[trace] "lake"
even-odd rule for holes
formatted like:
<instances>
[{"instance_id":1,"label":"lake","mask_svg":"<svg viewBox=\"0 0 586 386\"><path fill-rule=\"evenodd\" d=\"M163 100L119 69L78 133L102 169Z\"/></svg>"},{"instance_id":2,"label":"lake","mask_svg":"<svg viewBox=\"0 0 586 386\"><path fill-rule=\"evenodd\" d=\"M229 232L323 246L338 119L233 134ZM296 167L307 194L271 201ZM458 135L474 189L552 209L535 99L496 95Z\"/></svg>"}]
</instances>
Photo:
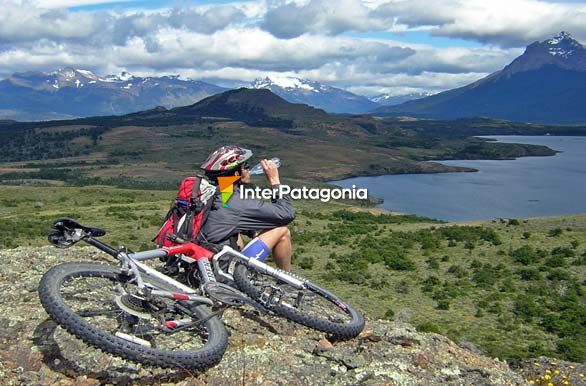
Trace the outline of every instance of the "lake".
<instances>
[{"instance_id":1,"label":"lake","mask_svg":"<svg viewBox=\"0 0 586 386\"><path fill-rule=\"evenodd\" d=\"M513 160L478 160L440 161L444 164L471 167L480 171L472 173L456 173L389 175L370 177L359 177L331 182L343 187L349 187L354 184L359 188L367 188L370 195L384 199L382 207L393 211L409 213L451 221L463 221L481 219L527 217L582 213L586 213L586 137L538 136L486 136L502 142L544 145L562 152L550 157L524 157Z\"/></svg>"}]
</instances>

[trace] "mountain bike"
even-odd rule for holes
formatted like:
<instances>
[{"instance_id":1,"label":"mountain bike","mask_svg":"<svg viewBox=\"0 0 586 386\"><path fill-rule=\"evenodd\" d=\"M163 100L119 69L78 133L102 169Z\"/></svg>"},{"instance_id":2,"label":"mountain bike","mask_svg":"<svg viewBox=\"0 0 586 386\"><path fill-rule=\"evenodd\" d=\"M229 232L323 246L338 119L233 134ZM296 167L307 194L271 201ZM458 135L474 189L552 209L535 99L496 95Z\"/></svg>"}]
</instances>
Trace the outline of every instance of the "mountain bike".
<instances>
[{"instance_id":1,"label":"mountain bike","mask_svg":"<svg viewBox=\"0 0 586 386\"><path fill-rule=\"evenodd\" d=\"M227 332L219 317L226 307L249 305L262 312L270 311L332 335L332 339L347 339L358 335L365 325L363 316L343 300L307 280L272 267L260 261L245 256L227 245L215 253L191 242L186 242L173 235L168 235L176 245L146 251L134 252L123 247L117 249L97 239L107 233L103 229L81 225L71 218L60 218L53 222L54 231L49 234L49 242L60 248L67 248L82 240L117 259L121 266L91 263L63 263L52 268L44 274L39 285L40 300L47 313L62 327L88 344L109 353L132 361L163 368L205 369L218 363L226 350L228 339ZM162 272L143 262L157 258L165 262ZM239 286L249 297L233 287Z\"/></svg>"}]
</instances>

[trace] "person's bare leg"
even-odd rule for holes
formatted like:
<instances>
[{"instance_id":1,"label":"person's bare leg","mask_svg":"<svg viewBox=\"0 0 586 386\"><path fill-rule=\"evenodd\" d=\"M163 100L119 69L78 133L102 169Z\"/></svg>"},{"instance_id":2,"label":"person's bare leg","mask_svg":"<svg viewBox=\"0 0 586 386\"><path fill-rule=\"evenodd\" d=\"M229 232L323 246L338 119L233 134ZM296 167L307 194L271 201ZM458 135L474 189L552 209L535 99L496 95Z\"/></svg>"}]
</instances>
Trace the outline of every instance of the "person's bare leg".
<instances>
[{"instance_id":1,"label":"person's bare leg","mask_svg":"<svg viewBox=\"0 0 586 386\"><path fill-rule=\"evenodd\" d=\"M278 267L286 271L291 271L291 260L292 252L291 235L289 229L285 226L282 227L279 227L266 231L259 235L259 238L271 249L273 258L277 266Z\"/></svg>"},{"instance_id":2,"label":"person's bare leg","mask_svg":"<svg viewBox=\"0 0 586 386\"><path fill-rule=\"evenodd\" d=\"M244 241L241 235L242 234L238 234L238 239L237 237L236 243L240 249L241 250L243 249L244 245Z\"/></svg>"}]
</instances>

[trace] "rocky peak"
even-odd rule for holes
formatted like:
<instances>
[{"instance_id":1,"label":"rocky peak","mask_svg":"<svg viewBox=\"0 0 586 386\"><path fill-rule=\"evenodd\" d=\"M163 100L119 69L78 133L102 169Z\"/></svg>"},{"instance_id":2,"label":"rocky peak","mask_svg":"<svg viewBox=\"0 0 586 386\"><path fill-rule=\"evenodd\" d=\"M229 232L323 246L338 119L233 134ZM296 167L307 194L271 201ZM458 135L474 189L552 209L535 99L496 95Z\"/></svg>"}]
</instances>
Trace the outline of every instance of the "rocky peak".
<instances>
[{"instance_id":1,"label":"rocky peak","mask_svg":"<svg viewBox=\"0 0 586 386\"><path fill-rule=\"evenodd\" d=\"M0 313L0 384L98 385L103 384L174 384L179 386L240 384L255 385L344 385L348 384L377 385L386 384L411 385L453 384L458 385L524 385L527 380L512 370L506 362L484 356L472 347L464 347L438 334L420 332L407 323L367 319L366 328L357 338L342 342L330 342L324 334L271 315L259 315L248 309L228 309L222 318L230 332L229 347L221 362L217 366L196 374L150 368L119 359L84 344L56 326L47 315L39 303L37 287L42 274L53 265L68 261L88 261L111 263L111 259L93 248L77 247L65 250L48 247L22 247L11 250L0 250L0 258L11 263L0 265L0 277L10 277L12 284L4 287ZM528 377L536 378L534 362L516 365L519 372L529 368ZM586 366L578 364L569 364L574 374L583 373ZM568 378L573 384L579 384L577 376Z\"/></svg>"},{"instance_id":2,"label":"rocky peak","mask_svg":"<svg viewBox=\"0 0 586 386\"><path fill-rule=\"evenodd\" d=\"M104 80L102 81L111 82L124 82L129 81L135 79L139 79L133 75L128 72L124 71L117 75L108 75L102 79Z\"/></svg>"},{"instance_id":3,"label":"rocky peak","mask_svg":"<svg viewBox=\"0 0 586 386\"><path fill-rule=\"evenodd\" d=\"M559 57L566 60L572 60L573 57L583 55L586 48L571 36L568 32L563 31L552 38L539 43L540 48L547 51L548 54L555 57Z\"/></svg>"},{"instance_id":4,"label":"rocky peak","mask_svg":"<svg viewBox=\"0 0 586 386\"><path fill-rule=\"evenodd\" d=\"M51 79L54 88L63 87L72 87L79 88L95 83L101 79L98 76L89 70L77 69L70 67L65 67L49 74L47 81L51 84Z\"/></svg>"},{"instance_id":5,"label":"rocky peak","mask_svg":"<svg viewBox=\"0 0 586 386\"><path fill-rule=\"evenodd\" d=\"M343 89L323 84L319 82L307 79L278 75L273 75L262 78L256 78L248 87L258 89L269 89L274 93L292 103L302 103L323 109L328 112L341 113L363 113L377 107L376 103L363 96L357 95Z\"/></svg>"},{"instance_id":6,"label":"rocky peak","mask_svg":"<svg viewBox=\"0 0 586 386\"><path fill-rule=\"evenodd\" d=\"M568 32L563 31L551 38L540 42L537 41L528 46L523 54L502 70L500 76L509 76L515 73L539 69L547 65L552 65L567 70L582 71L586 71L586 47L572 37Z\"/></svg>"},{"instance_id":7,"label":"rocky peak","mask_svg":"<svg viewBox=\"0 0 586 386\"><path fill-rule=\"evenodd\" d=\"M560 33L556 35L552 38L545 41L544 43L546 43L550 45L557 45L566 43L575 44L580 44L575 40L574 40L570 33L569 33L565 31L561 31Z\"/></svg>"},{"instance_id":8,"label":"rocky peak","mask_svg":"<svg viewBox=\"0 0 586 386\"><path fill-rule=\"evenodd\" d=\"M291 90L297 89L298 90L318 92L327 88L328 87L317 82L305 79L293 77L271 77L273 78L268 77L255 79L251 84L250 88L260 89L264 88L273 90L275 88Z\"/></svg>"}]
</instances>

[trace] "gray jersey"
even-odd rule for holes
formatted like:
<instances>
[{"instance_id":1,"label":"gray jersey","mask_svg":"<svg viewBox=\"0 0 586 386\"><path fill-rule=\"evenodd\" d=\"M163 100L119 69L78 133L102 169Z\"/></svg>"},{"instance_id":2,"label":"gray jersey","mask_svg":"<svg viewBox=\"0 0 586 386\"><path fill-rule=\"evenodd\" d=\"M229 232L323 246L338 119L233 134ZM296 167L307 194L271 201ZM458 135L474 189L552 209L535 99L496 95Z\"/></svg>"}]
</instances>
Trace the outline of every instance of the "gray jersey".
<instances>
[{"instance_id":1,"label":"gray jersey","mask_svg":"<svg viewBox=\"0 0 586 386\"><path fill-rule=\"evenodd\" d=\"M207 220L202 229L202 234L207 242L218 244L227 240L241 232L260 231L286 225L293 221L295 217L295 211L288 195L274 199L269 202L255 199L241 199L239 186L234 186L234 193L229 200L227 208L223 207L221 200L221 196L218 192L213 198L213 203L210 209ZM274 185L273 188L278 188L278 185Z\"/></svg>"}]
</instances>

